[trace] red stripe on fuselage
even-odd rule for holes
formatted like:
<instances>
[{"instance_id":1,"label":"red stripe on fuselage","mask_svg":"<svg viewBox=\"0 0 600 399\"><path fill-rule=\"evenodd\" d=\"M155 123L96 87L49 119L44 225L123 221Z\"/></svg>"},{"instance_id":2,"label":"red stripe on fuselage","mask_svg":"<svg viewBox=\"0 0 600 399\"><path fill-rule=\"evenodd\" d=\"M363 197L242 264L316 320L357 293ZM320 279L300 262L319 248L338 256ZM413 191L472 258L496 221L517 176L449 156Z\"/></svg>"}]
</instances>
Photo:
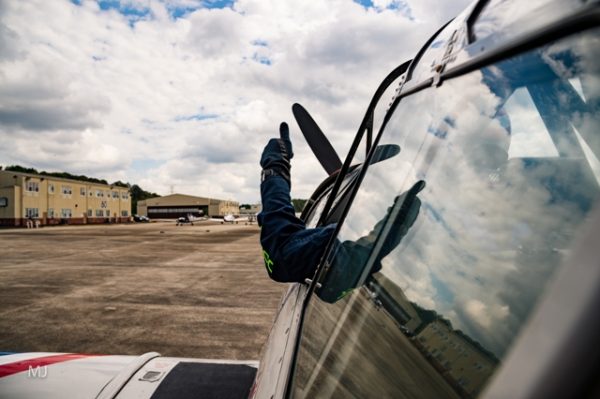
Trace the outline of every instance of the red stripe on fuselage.
<instances>
[{"instance_id":1,"label":"red stripe on fuselage","mask_svg":"<svg viewBox=\"0 0 600 399\"><path fill-rule=\"evenodd\" d=\"M0 378L39 367L42 366L46 366L67 361L90 357L97 356L99 355L71 354L60 354L58 355L52 355L31 359L0 365Z\"/></svg>"}]
</instances>

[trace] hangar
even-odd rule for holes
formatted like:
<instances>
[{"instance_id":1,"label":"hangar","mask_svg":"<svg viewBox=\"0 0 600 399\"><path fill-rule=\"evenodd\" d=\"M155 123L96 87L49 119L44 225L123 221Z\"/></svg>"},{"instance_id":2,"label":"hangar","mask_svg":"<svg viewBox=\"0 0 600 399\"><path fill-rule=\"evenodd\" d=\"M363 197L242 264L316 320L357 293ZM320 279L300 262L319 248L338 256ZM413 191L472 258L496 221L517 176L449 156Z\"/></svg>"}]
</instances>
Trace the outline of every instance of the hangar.
<instances>
[{"instance_id":1,"label":"hangar","mask_svg":"<svg viewBox=\"0 0 600 399\"><path fill-rule=\"evenodd\" d=\"M0 171L0 225L9 226L25 226L28 219L36 220L42 225L69 224L85 224L129 221L131 214L131 197L127 187L34 174L12 171Z\"/></svg>"},{"instance_id":2,"label":"hangar","mask_svg":"<svg viewBox=\"0 0 600 399\"><path fill-rule=\"evenodd\" d=\"M239 215L239 203L235 201L193 196L181 194L172 194L167 196L152 198L137 202L138 214L147 216L150 218L178 218L190 214L196 216L223 217L229 214L235 215Z\"/></svg>"}]
</instances>

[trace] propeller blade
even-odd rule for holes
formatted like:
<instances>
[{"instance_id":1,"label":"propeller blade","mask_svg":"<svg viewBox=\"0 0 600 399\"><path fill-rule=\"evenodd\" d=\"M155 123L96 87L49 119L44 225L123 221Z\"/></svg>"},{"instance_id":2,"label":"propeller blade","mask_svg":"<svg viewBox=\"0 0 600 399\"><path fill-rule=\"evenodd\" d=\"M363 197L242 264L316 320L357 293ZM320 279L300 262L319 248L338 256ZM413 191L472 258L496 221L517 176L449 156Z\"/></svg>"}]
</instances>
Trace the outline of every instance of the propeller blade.
<instances>
[{"instance_id":1,"label":"propeller blade","mask_svg":"<svg viewBox=\"0 0 600 399\"><path fill-rule=\"evenodd\" d=\"M385 145L380 145L375 148L373 156L372 156L370 164L377 163L388 159L400 153L400 146L393 144L383 144Z\"/></svg>"},{"instance_id":2,"label":"propeller blade","mask_svg":"<svg viewBox=\"0 0 600 399\"><path fill-rule=\"evenodd\" d=\"M317 124L304 107L297 103L292 105L292 111L297 122L307 142L314 154L325 170L330 175L342 167L342 163L335 150Z\"/></svg>"}]
</instances>

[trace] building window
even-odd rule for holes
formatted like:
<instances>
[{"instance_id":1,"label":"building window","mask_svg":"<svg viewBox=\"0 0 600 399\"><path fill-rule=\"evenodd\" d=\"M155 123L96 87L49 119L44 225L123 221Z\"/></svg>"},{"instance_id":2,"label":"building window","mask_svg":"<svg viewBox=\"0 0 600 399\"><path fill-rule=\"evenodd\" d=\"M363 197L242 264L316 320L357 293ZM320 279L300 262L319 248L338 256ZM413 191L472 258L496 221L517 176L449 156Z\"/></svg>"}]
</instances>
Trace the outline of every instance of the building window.
<instances>
[{"instance_id":1,"label":"building window","mask_svg":"<svg viewBox=\"0 0 600 399\"><path fill-rule=\"evenodd\" d=\"M103 214L103 210L99 209L97 209L95 215L96 213L96 217L101 217L105 216Z\"/></svg>"},{"instance_id":2,"label":"building window","mask_svg":"<svg viewBox=\"0 0 600 399\"><path fill-rule=\"evenodd\" d=\"M48 185L48 193L53 194L54 194L55 190L54 184L50 183Z\"/></svg>"},{"instance_id":3,"label":"building window","mask_svg":"<svg viewBox=\"0 0 600 399\"><path fill-rule=\"evenodd\" d=\"M103 191L101 190L96 190L96 197L103 197Z\"/></svg>"},{"instance_id":4,"label":"building window","mask_svg":"<svg viewBox=\"0 0 600 399\"><path fill-rule=\"evenodd\" d=\"M128 199L129 197L128 192L122 192L122 199Z\"/></svg>"},{"instance_id":5,"label":"building window","mask_svg":"<svg viewBox=\"0 0 600 399\"><path fill-rule=\"evenodd\" d=\"M127 217L128 215L128 211L126 210L122 210L121 212L121 216L123 217Z\"/></svg>"},{"instance_id":6,"label":"building window","mask_svg":"<svg viewBox=\"0 0 600 399\"><path fill-rule=\"evenodd\" d=\"M107 217L110 217L110 210L107 209L105 213Z\"/></svg>"},{"instance_id":7,"label":"building window","mask_svg":"<svg viewBox=\"0 0 600 399\"><path fill-rule=\"evenodd\" d=\"M28 218L38 218L39 216L39 212L38 208L26 208L25 211L25 216Z\"/></svg>"},{"instance_id":8,"label":"building window","mask_svg":"<svg viewBox=\"0 0 600 399\"><path fill-rule=\"evenodd\" d=\"M61 217L64 218L71 218L72 212L71 214L71 209L67 208L62 208L61 211Z\"/></svg>"},{"instance_id":9,"label":"building window","mask_svg":"<svg viewBox=\"0 0 600 399\"><path fill-rule=\"evenodd\" d=\"M50 218L54 218L54 209L52 208L48 208L48 217Z\"/></svg>"},{"instance_id":10,"label":"building window","mask_svg":"<svg viewBox=\"0 0 600 399\"><path fill-rule=\"evenodd\" d=\"M80 190L80 194L81 196L85 196L86 194L86 189L83 187L81 187Z\"/></svg>"},{"instance_id":11,"label":"building window","mask_svg":"<svg viewBox=\"0 0 600 399\"><path fill-rule=\"evenodd\" d=\"M71 186L64 185L60 188L62 188L62 194L65 195L71 195L72 193L72 191Z\"/></svg>"},{"instance_id":12,"label":"building window","mask_svg":"<svg viewBox=\"0 0 600 399\"><path fill-rule=\"evenodd\" d=\"M112 194L112 198L115 199L119 198L119 194L118 191L113 191Z\"/></svg>"},{"instance_id":13,"label":"building window","mask_svg":"<svg viewBox=\"0 0 600 399\"><path fill-rule=\"evenodd\" d=\"M29 181L27 181L26 184L26 191L33 192L39 192L39 182Z\"/></svg>"},{"instance_id":14,"label":"building window","mask_svg":"<svg viewBox=\"0 0 600 399\"><path fill-rule=\"evenodd\" d=\"M87 211L87 215L88 217L92 217L93 213L92 209L88 209Z\"/></svg>"}]
</instances>

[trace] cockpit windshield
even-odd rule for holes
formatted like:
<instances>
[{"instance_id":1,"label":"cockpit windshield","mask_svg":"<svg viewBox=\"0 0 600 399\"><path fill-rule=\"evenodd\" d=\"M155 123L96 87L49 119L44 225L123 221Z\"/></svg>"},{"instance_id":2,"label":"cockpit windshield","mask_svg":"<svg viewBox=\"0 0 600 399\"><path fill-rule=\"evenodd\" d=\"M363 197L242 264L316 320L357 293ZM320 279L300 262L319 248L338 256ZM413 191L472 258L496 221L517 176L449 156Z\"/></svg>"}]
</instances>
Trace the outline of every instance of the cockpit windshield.
<instances>
[{"instance_id":1,"label":"cockpit windshield","mask_svg":"<svg viewBox=\"0 0 600 399\"><path fill-rule=\"evenodd\" d=\"M399 146L400 154L370 166L328 258L328 271L318 298L314 298L308 306L305 323L319 325L318 329L307 328L302 339L293 390L295 397L343 397L350 392L356 397L476 397L502 361L563 258L568 255L577 232L600 197L600 125L599 116L600 94L597 46L598 31L587 32L511 58L402 98L384 131L380 143ZM360 372L367 369L368 380Z\"/></svg>"}]
</instances>

